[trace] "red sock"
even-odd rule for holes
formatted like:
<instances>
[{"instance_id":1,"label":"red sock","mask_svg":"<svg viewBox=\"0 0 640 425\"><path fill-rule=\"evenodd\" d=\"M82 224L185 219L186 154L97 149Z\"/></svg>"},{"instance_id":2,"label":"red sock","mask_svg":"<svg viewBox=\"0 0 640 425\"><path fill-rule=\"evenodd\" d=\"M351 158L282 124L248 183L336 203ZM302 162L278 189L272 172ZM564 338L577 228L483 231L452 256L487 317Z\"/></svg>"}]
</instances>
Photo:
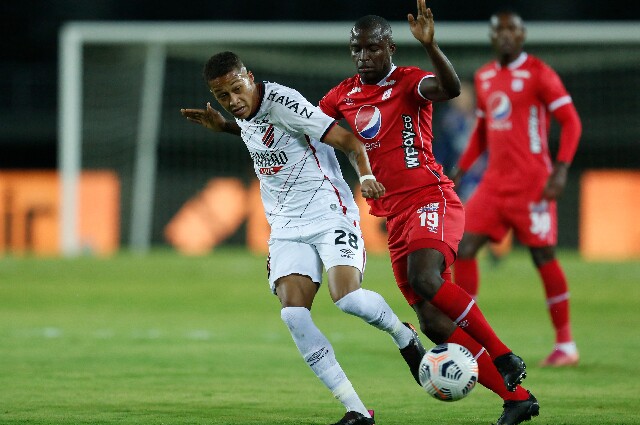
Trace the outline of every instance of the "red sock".
<instances>
[{"instance_id":1,"label":"red sock","mask_svg":"<svg viewBox=\"0 0 640 425\"><path fill-rule=\"evenodd\" d=\"M450 281L445 281L431 301L431 303L442 311L460 327L464 329L469 335L487 349L492 358L508 353L511 351L497 336L491 327L473 299L461 288Z\"/></svg>"},{"instance_id":2,"label":"red sock","mask_svg":"<svg viewBox=\"0 0 640 425\"><path fill-rule=\"evenodd\" d=\"M454 282L461 287L473 298L477 298L479 285L479 276L477 260L475 259L457 259L454 265Z\"/></svg>"},{"instance_id":3,"label":"red sock","mask_svg":"<svg viewBox=\"0 0 640 425\"><path fill-rule=\"evenodd\" d=\"M491 358L483 347L463 330L458 326L446 342L459 344L467 348L474 356L478 362L479 370L478 382L501 397L504 400L524 400L529 397L528 393L522 386L517 386L516 391L512 392L508 391L504 384L503 378L497 370Z\"/></svg>"},{"instance_id":4,"label":"red sock","mask_svg":"<svg viewBox=\"0 0 640 425\"><path fill-rule=\"evenodd\" d=\"M556 333L556 343L573 342L569 312L569 294L567 281L558 261L555 259L539 267L538 270L544 285L548 310Z\"/></svg>"}]
</instances>

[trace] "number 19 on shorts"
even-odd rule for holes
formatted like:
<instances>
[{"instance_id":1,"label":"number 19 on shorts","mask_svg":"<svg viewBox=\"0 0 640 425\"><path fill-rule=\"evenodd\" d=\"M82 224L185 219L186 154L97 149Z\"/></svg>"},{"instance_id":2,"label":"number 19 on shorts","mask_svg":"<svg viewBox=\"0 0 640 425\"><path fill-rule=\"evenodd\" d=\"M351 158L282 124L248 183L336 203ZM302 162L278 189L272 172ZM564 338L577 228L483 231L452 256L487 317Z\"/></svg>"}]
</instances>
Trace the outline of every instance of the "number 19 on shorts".
<instances>
[{"instance_id":1,"label":"number 19 on shorts","mask_svg":"<svg viewBox=\"0 0 640 425\"><path fill-rule=\"evenodd\" d=\"M420 220L421 227L426 227L430 231L436 233L438 230L439 224L439 214L438 216L439 203L432 203L422 207L417 210Z\"/></svg>"}]
</instances>

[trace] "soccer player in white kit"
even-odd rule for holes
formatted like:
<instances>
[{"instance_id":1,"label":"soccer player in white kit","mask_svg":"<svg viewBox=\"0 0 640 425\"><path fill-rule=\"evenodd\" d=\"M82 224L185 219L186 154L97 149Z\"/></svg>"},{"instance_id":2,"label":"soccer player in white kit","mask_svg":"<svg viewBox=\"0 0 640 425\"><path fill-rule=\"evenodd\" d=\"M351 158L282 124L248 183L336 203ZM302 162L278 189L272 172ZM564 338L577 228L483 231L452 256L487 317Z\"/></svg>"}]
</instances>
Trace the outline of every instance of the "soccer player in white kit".
<instances>
[{"instance_id":1,"label":"soccer player in white kit","mask_svg":"<svg viewBox=\"0 0 640 425\"><path fill-rule=\"evenodd\" d=\"M181 109L182 114L189 120L212 130L229 132L241 136L253 160L255 172L260 181L261 195L267 218L271 228L268 265L270 287L282 303L281 317L287 326L299 351L311 369L348 411L335 425L374 425L373 413L365 407L336 359L332 345L312 321L310 309L321 282L323 266L327 271L329 292L336 306L346 313L360 317L368 323L390 334L406 361L419 362L425 350L411 324L402 323L380 294L360 287L367 257L359 225L359 214L348 185L344 180L332 147L343 150L360 177L363 197L378 199L386 190L373 176L365 149L358 139L293 89L271 82L256 83L252 73L246 69L239 57L232 52L221 52L211 57L204 68L204 79L219 104L235 117L235 122L228 121L208 104L205 109Z\"/></svg>"}]
</instances>

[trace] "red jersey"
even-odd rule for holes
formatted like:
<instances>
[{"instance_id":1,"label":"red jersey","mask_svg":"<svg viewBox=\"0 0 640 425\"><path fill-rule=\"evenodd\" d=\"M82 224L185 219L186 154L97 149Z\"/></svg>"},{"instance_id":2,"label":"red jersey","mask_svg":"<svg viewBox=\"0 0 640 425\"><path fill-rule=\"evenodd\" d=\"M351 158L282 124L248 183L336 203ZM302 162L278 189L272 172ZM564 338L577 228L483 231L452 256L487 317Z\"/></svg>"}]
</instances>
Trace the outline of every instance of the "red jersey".
<instances>
[{"instance_id":1,"label":"red jersey","mask_svg":"<svg viewBox=\"0 0 640 425\"><path fill-rule=\"evenodd\" d=\"M386 187L386 194L378 200L366 199L371 207L370 213L377 216L390 216L415 205L420 200L432 194L441 194L440 185L452 186L452 182L444 174L441 166L436 162L432 152L432 103L420 94L418 88L421 80L435 76L416 67L398 67L394 66L388 76L377 84L362 84L359 74L348 78L328 92L320 102L319 106L326 114L336 119L345 119L353 131L366 148L374 175Z\"/></svg>"},{"instance_id":2,"label":"red jersey","mask_svg":"<svg viewBox=\"0 0 640 425\"><path fill-rule=\"evenodd\" d=\"M548 147L548 137L551 113L565 105L572 104L572 100L556 72L538 58L522 53L518 59L505 67L494 61L483 66L475 74L474 80L476 93L478 122L469 147L460 160L459 167L463 170L468 169L483 150L488 150L488 165L481 184L489 185L501 194L513 194L525 191L541 191L553 169ZM573 152L569 153L563 160L568 161L572 160Z\"/></svg>"}]
</instances>

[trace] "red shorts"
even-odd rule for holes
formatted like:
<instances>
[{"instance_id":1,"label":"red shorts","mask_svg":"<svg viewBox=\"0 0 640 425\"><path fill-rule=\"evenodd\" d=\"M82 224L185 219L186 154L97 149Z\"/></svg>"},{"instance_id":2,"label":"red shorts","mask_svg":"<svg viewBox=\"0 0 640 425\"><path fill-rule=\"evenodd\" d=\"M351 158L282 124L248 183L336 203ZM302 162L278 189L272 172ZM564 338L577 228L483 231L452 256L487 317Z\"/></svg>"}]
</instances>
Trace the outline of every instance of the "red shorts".
<instances>
[{"instance_id":1,"label":"red shorts","mask_svg":"<svg viewBox=\"0 0 640 425\"><path fill-rule=\"evenodd\" d=\"M557 206L555 201L540 200L538 196L531 196L527 194L515 196L499 196L495 191L480 185L476 191L471 197L465 207L466 215L466 221L465 232L483 235L487 235L491 240L498 242L502 240L509 229L513 229L516 237L524 245L528 247L536 247L555 246L557 242Z\"/></svg>"},{"instance_id":2,"label":"red shorts","mask_svg":"<svg viewBox=\"0 0 640 425\"><path fill-rule=\"evenodd\" d=\"M410 253L423 248L431 248L440 251L444 256L447 269L455 261L458 245L463 234L465 218L463 206L453 189L443 188L441 196L424 198L419 204L387 219L388 244L392 266L397 285L410 305L415 304L423 299L413 291L408 282L408 271L407 258Z\"/></svg>"}]
</instances>

